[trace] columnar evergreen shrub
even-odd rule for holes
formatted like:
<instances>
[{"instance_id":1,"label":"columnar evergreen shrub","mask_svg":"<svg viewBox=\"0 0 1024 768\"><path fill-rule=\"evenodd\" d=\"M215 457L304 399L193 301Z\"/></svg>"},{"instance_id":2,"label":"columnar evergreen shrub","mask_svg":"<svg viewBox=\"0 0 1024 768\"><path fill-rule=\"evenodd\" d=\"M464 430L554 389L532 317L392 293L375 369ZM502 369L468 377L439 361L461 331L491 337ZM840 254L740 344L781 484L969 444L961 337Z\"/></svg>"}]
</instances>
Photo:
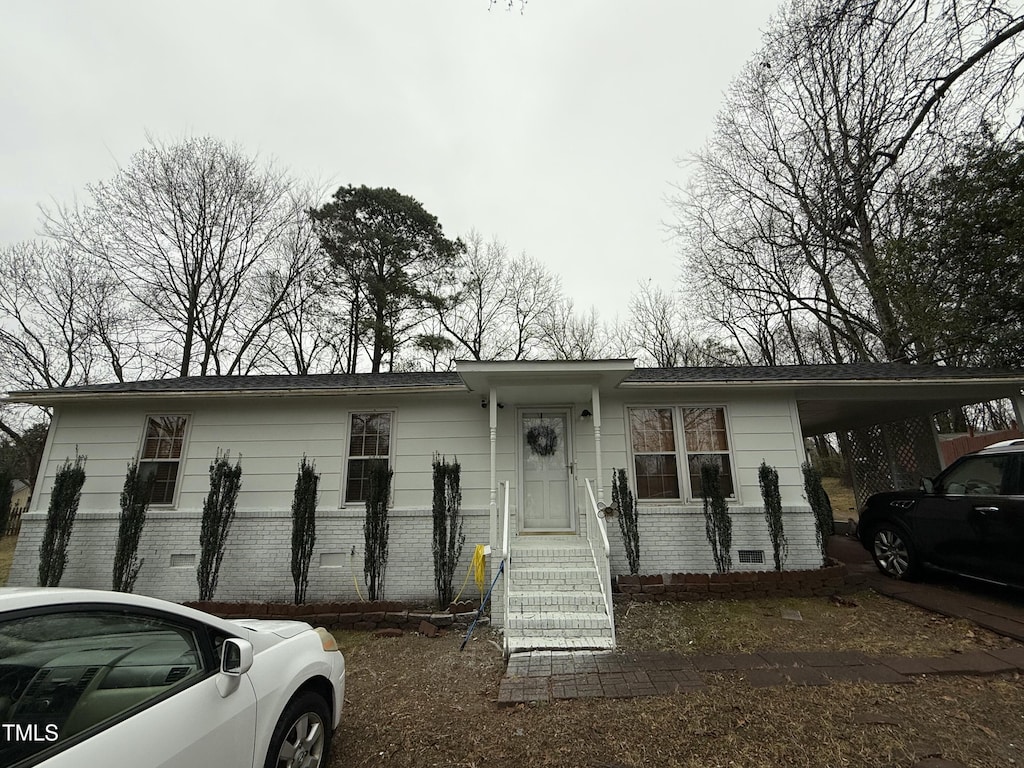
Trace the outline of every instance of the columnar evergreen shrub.
<instances>
[{"instance_id":1,"label":"columnar evergreen shrub","mask_svg":"<svg viewBox=\"0 0 1024 768\"><path fill-rule=\"evenodd\" d=\"M701 493L703 500L703 509L706 525L706 535L712 547L716 570L720 573L726 573L731 570L732 562L731 558L732 524L728 507L721 485L718 464L712 461L707 461L701 464Z\"/></svg>"},{"instance_id":2,"label":"columnar evergreen shrub","mask_svg":"<svg viewBox=\"0 0 1024 768\"><path fill-rule=\"evenodd\" d=\"M118 535L115 552L112 581L112 590L132 593L142 562L137 556L138 547L144 525L154 483L155 475L141 473L137 456L128 466L124 485L120 498L120 511Z\"/></svg>"},{"instance_id":3,"label":"columnar evergreen shrub","mask_svg":"<svg viewBox=\"0 0 1024 768\"><path fill-rule=\"evenodd\" d=\"M199 588L199 599L203 601L213 600L228 536L236 511L237 498L241 485L242 468L240 456L233 467L230 462L230 453L226 452L222 455L218 449L216 457L210 466L210 489L203 506L200 540L201 553L197 577Z\"/></svg>"},{"instance_id":4,"label":"columnar evergreen shrub","mask_svg":"<svg viewBox=\"0 0 1024 768\"><path fill-rule=\"evenodd\" d=\"M39 552L39 585L45 587L58 587L67 563L67 549L86 476L84 467L87 457L77 454L73 465L68 458L56 473L47 514L47 521L43 539Z\"/></svg>"},{"instance_id":5,"label":"columnar evergreen shrub","mask_svg":"<svg viewBox=\"0 0 1024 768\"><path fill-rule=\"evenodd\" d=\"M788 543L783 528L782 508L778 472L774 467L768 465L763 461L759 469L759 483L764 504L764 514L772 544L775 567L776 571L781 571L783 562L788 552Z\"/></svg>"},{"instance_id":6,"label":"columnar evergreen shrub","mask_svg":"<svg viewBox=\"0 0 1024 768\"><path fill-rule=\"evenodd\" d=\"M309 462L304 454L299 466L292 506L291 571L295 588L294 595L295 604L304 603L308 584L309 566L316 540L316 523L315 516L318 499L318 486L320 477L315 470L315 462Z\"/></svg>"},{"instance_id":7,"label":"columnar evergreen shrub","mask_svg":"<svg viewBox=\"0 0 1024 768\"><path fill-rule=\"evenodd\" d=\"M640 554L640 538L638 524L638 515L634 497L629 485L626 469L613 470L612 495L613 504L618 510L618 521L631 574L639 574Z\"/></svg>"},{"instance_id":8,"label":"columnar evergreen shrub","mask_svg":"<svg viewBox=\"0 0 1024 768\"><path fill-rule=\"evenodd\" d=\"M449 464L443 456L439 459L435 456L433 462L433 550L435 585L439 607L443 609L451 603L454 597L453 582L455 571L462 553L465 540L461 511L461 467L457 459Z\"/></svg>"},{"instance_id":9,"label":"columnar evergreen shrub","mask_svg":"<svg viewBox=\"0 0 1024 768\"><path fill-rule=\"evenodd\" d=\"M364 525L364 580L367 585L369 599L374 601L383 599L384 591L384 580L388 557L388 541L389 535L388 506L391 479L393 474L385 461L375 461L368 470L368 487Z\"/></svg>"},{"instance_id":10,"label":"columnar evergreen shrub","mask_svg":"<svg viewBox=\"0 0 1024 768\"><path fill-rule=\"evenodd\" d=\"M814 516L817 542L821 552L823 563L827 561L827 550L829 537L834 534L834 524L832 507L828 496L823 486L820 472L809 461L802 464L805 494Z\"/></svg>"}]
</instances>

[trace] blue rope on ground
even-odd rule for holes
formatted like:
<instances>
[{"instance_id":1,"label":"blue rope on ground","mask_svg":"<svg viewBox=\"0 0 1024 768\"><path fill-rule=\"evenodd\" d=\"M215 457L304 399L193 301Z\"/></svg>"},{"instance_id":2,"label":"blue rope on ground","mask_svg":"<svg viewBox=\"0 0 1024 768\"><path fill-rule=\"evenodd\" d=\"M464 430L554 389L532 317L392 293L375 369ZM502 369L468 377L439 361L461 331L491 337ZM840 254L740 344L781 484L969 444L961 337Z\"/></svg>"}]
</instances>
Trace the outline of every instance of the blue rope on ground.
<instances>
[{"instance_id":1,"label":"blue rope on ground","mask_svg":"<svg viewBox=\"0 0 1024 768\"><path fill-rule=\"evenodd\" d=\"M503 559L498 570L478 610L477 615L469 627L466 635L460 647L461 652L467 643L478 621L482 615L485 607L489 599L498 579L504 571L504 566L505 562Z\"/></svg>"}]
</instances>

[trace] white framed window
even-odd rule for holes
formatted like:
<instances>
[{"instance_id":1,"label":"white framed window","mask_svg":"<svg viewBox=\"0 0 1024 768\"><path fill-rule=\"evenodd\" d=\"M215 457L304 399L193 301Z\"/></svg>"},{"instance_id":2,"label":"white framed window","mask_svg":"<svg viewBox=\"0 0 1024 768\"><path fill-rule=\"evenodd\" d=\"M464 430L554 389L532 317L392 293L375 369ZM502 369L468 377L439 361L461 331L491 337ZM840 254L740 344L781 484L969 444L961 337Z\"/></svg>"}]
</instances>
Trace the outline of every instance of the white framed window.
<instances>
[{"instance_id":1,"label":"white framed window","mask_svg":"<svg viewBox=\"0 0 1024 768\"><path fill-rule=\"evenodd\" d=\"M718 466L721 485L725 498L737 498L726 413L724 406L646 406L627 408L634 476L638 501L695 501L701 498L701 465L709 462Z\"/></svg>"},{"instance_id":2,"label":"white framed window","mask_svg":"<svg viewBox=\"0 0 1024 768\"><path fill-rule=\"evenodd\" d=\"M169 506L174 504L179 483L186 439L186 434L189 418L183 414L151 415L146 417L146 427L139 461L140 473L143 477L153 477L153 485L150 500L150 504Z\"/></svg>"},{"instance_id":3,"label":"white framed window","mask_svg":"<svg viewBox=\"0 0 1024 768\"><path fill-rule=\"evenodd\" d=\"M348 447L346 461L346 478L343 499L344 504L365 502L368 494L370 469L376 464L382 463L386 466L391 467L392 437L394 418L394 411L370 411L349 413L349 426Z\"/></svg>"}]
</instances>

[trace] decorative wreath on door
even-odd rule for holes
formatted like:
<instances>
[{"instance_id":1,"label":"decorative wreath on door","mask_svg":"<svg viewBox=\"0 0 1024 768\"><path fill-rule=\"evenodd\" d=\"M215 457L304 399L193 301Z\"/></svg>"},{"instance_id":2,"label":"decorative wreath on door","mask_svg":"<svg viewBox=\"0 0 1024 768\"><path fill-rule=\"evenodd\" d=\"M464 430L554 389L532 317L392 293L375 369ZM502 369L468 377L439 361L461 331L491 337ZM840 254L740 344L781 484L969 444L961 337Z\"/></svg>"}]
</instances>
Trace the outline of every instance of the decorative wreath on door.
<instances>
[{"instance_id":1,"label":"decorative wreath on door","mask_svg":"<svg viewBox=\"0 0 1024 768\"><path fill-rule=\"evenodd\" d=\"M532 452L537 455L546 457L554 454L557 448L558 442L558 437L554 428L549 425L541 424L529 428L526 434L527 442Z\"/></svg>"}]
</instances>

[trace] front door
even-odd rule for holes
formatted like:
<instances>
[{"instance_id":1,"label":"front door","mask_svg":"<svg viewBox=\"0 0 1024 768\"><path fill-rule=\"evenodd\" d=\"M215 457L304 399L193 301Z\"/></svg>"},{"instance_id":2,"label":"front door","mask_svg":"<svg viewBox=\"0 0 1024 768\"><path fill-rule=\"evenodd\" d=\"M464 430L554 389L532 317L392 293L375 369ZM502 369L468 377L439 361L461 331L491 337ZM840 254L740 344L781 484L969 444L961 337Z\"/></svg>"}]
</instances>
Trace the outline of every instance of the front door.
<instances>
[{"instance_id":1,"label":"front door","mask_svg":"<svg viewBox=\"0 0 1024 768\"><path fill-rule=\"evenodd\" d=\"M522 504L522 532L568 532L573 530L572 475L569 410L543 410L521 411L520 416L520 440Z\"/></svg>"}]
</instances>

